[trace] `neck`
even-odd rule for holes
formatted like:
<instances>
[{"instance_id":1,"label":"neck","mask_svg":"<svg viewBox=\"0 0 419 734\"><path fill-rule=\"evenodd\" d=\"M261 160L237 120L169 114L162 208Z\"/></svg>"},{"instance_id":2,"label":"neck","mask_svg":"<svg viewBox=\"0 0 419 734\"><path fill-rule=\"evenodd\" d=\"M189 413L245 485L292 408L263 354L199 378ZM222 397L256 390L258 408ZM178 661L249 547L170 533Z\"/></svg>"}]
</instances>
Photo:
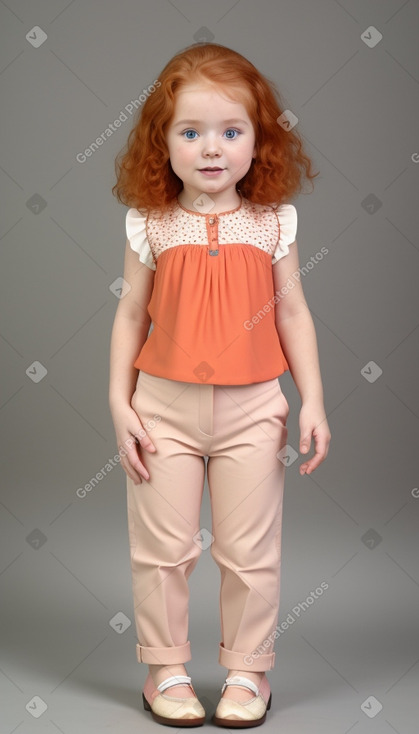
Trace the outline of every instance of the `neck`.
<instances>
[{"instance_id":1,"label":"neck","mask_svg":"<svg viewBox=\"0 0 419 734\"><path fill-rule=\"evenodd\" d=\"M177 197L178 202L186 209L194 212L203 213L212 213L214 214L235 209L240 206L242 199L241 195L237 192L235 192L235 196L230 194L228 196L218 197L216 195L203 193L200 195L193 197L189 196L183 189Z\"/></svg>"}]
</instances>

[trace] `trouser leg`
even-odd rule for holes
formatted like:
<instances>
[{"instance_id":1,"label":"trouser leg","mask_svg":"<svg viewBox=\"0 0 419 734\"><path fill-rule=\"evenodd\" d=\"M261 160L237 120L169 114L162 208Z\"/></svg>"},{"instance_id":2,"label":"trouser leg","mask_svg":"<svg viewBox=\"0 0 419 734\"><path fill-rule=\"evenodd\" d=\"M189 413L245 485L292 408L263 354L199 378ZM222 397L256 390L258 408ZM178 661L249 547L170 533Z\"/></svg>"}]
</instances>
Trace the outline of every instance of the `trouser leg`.
<instances>
[{"instance_id":1,"label":"trouser leg","mask_svg":"<svg viewBox=\"0 0 419 734\"><path fill-rule=\"evenodd\" d=\"M278 381L273 381L245 386L215 386L214 405L214 437L207 469L212 508L213 537L211 552L221 572L220 605L222 642L219 651L219 663L227 668L253 672L270 670L274 667L275 654L273 650L279 607L282 519L285 467L276 455L287 441L286 423L289 407Z\"/></svg>"},{"instance_id":2,"label":"trouser leg","mask_svg":"<svg viewBox=\"0 0 419 734\"><path fill-rule=\"evenodd\" d=\"M142 373L133 400L133 405L144 426L157 414L161 419L149 433L157 450L153 453L143 451L140 455L151 477L137 486L127 477L127 509L136 630L139 643L136 648L138 661L157 665L183 663L191 659L190 643L188 639L188 609L189 597L188 578L197 564L202 549L196 538L200 529L200 510L204 485L205 465L204 459L189 443L188 436L195 417L192 391L187 392L187 382L183 386Z\"/></svg>"}]
</instances>

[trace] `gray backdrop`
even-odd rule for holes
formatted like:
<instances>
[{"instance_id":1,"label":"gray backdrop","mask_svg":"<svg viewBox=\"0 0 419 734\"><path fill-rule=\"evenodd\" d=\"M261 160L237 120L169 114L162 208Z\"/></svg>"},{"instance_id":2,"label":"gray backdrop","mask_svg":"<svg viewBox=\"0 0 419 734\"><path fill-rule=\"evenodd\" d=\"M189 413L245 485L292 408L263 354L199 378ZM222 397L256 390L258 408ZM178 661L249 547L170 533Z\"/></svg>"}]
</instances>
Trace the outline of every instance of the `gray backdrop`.
<instances>
[{"instance_id":1,"label":"gray backdrop","mask_svg":"<svg viewBox=\"0 0 419 734\"><path fill-rule=\"evenodd\" d=\"M274 695L265 728L289 734L416 733L419 660L418 481L418 225L418 0L223 0L88 1L10 0L0 2L1 185L1 343L2 347L1 442L1 734L76 733L156 731L158 726L141 707L140 693L148 668L136 662L123 469L116 465L88 492L80 492L117 451L108 403L109 342L123 267L125 210L112 195L114 157L124 144L133 123L136 101L174 53L197 40L212 40L240 51L277 84L297 122L320 175L313 193L294 200L299 214L298 239L302 267L324 246L329 252L301 278L317 332L332 444L327 461L310 477L298 475L302 455L287 468L280 613L281 633L275 644L276 666L268 675ZM219 571L206 548L190 581L190 636L194 659L186 666L210 717L214 710L227 669L218 666L219 622ZM279 380L290 405L289 442L298 451L300 398L288 371ZM202 529L212 530L207 486L202 509ZM106 130L120 115L128 117L106 137ZM103 133L106 141L89 156L93 142Z\"/></svg>"}]
</instances>

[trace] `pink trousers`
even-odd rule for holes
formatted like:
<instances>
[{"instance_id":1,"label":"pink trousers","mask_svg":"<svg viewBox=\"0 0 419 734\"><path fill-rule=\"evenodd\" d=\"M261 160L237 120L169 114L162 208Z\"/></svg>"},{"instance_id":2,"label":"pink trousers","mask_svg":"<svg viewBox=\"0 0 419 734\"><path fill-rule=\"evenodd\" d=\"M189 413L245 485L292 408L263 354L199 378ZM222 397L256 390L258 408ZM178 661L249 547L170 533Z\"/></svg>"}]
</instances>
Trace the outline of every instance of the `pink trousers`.
<instances>
[{"instance_id":1,"label":"pink trousers","mask_svg":"<svg viewBox=\"0 0 419 734\"><path fill-rule=\"evenodd\" d=\"M189 383L162 378L140 371L131 404L156 447L154 454L140 449L141 459L151 477L137 486L127 476L127 511L137 643L136 648L138 662L166 665L191 661L191 649L188 637L188 578L195 567L203 549L209 549L221 573L219 602L222 640L219 645L219 664L229 669L258 672L273 669L275 657L273 650L279 607L282 519L285 466L277 455L287 442L287 421L289 406L277 378L265 382L234 386ZM212 528L200 528L200 513L205 477L205 457L208 457L207 475L212 514Z\"/></svg>"}]
</instances>

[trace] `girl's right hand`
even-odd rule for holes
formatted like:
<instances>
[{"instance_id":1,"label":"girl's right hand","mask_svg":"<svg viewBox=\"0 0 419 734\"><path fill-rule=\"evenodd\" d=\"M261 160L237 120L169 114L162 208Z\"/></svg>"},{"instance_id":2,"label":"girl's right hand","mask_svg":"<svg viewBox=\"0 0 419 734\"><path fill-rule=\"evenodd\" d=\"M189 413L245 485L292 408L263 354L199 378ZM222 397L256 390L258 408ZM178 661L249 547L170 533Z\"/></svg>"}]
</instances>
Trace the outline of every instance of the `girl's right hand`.
<instances>
[{"instance_id":1,"label":"girl's right hand","mask_svg":"<svg viewBox=\"0 0 419 734\"><path fill-rule=\"evenodd\" d=\"M139 458L139 447L150 452L156 451L156 448L144 428L137 414L130 405L112 413L113 422L115 428L118 451L121 458L120 464L126 473L133 481L136 485L142 483L142 477L149 481L150 476L146 468Z\"/></svg>"}]
</instances>

